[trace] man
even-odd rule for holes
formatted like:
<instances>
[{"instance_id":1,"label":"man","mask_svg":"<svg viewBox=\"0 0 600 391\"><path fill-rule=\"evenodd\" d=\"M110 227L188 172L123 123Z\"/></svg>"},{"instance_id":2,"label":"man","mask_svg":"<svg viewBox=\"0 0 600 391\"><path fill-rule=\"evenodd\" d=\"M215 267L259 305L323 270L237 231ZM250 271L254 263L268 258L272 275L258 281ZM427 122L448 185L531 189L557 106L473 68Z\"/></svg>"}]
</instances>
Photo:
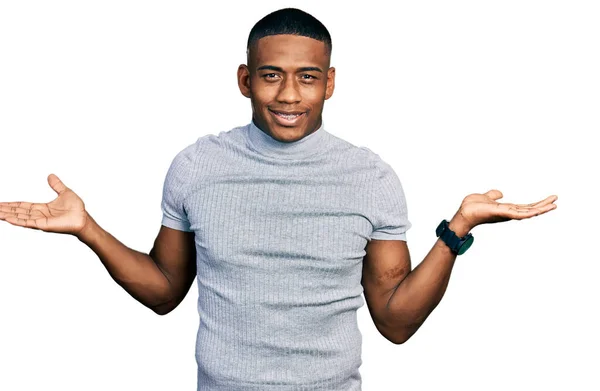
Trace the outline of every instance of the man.
<instances>
[{"instance_id":1,"label":"man","mask_svg":"<svg viewBox=\"0 0 600 391\"><path fill-rule=\"evenodd\" d=\"M365 302L379 332L392 343L401 344L412 336L443 297L456 256L465 252L474 241L469 233L476 225L532 217L554 209L556 196L528 205L502 204L497 202L503 195L497 190L467 196L449 222L442 221L436 231L438 238L424 260L412 272L405 232L410 228L403 188L392 167L367 148L355 146L325 131L322 119L323 104L334 92L335 68L330 67L331 39L326 27L306 12L287 8L271 13L259 21L249 33L247 63L238 68L239 89L251 102L253 115L251 123L214 135L202 136L175 156L165 178L162 203L162 226L149 255L131 250L99 226L86 210L83 201L52 173L47 180L59 196L47 205L24 202L0 203L0 218L14 225L74 235L96 253L116 282L140 302L162 316L170 312L183 300L195 278L198 283L200 325L197 336L198 390L361 390L361 338L355 313Z\"/></svg>"}]
</instances>

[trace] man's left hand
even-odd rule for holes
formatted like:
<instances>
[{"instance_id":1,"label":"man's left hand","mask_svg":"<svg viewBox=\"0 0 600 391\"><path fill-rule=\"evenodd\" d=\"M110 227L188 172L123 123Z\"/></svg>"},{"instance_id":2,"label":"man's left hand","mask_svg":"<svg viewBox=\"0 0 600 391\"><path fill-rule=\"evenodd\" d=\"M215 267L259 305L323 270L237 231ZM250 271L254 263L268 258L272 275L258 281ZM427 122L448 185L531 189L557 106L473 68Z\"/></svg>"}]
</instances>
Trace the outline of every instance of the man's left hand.
<instances>
[{"instance_id":1,"label":"man's left hand","mask_svg":"<svg viewBox=\"0 0 600 391\"><path fill-rule=\"evenodd\" d=\"M511 220L519 220L528 218L542 214L554 209L558 206L554 204L558 197L554 194L541 201L527 204L500 203L495 201L503 197L503 194L498 190L493 189L483 194L471 194L464 199L459 210L456 215L455 218L460 220L462 225L472 228L481 224L501 222Z\"/></svg>"}]
</instances>

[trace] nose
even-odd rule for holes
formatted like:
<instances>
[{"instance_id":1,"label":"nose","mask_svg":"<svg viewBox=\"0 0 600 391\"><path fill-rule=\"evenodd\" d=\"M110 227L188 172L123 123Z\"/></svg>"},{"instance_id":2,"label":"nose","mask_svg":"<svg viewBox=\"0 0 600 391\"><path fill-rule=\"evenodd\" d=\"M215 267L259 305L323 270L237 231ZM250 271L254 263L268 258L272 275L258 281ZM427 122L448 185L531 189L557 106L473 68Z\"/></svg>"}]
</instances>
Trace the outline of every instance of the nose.
<instances>
[{"instance_id":1,"label":"nose","mask_svg":"<svg viewBox=\"0 0 600 391\"><path fill-rule=\"evenodd\" d=\"M278 94L276 98L279 102L291 104L295 103L299 103L301 101L301 97L300 93L298 89L298 83L294 79L289 77L284 79L283 83L281 83L280 88Z\"/></svg>"}]
</instances>

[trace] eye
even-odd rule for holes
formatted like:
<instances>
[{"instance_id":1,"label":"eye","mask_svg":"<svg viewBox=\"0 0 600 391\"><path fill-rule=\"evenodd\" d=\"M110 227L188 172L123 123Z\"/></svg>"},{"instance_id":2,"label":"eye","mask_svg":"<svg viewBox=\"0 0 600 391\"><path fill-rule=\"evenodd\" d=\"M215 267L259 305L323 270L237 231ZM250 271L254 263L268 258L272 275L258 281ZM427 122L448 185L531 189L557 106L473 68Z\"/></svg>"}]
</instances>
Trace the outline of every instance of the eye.
<instances>
[{"instance_id":1,"label":"eye","mask_svg":"<svg viewBox=\"0 0 600 391\"><path fill-rule=\"evenodd\" d=\"M270 73L268 74L264 74L263 77L267 80L272 80L276 78L277 76L278 75L274 73Z\"/></svg>"},{"instance_id":2,"label":"eye","mask_svg":"<svg viewBox=\"0 0 600 391\"><path fill-rule=\"evenodd\" d=\"M306 80L316 79L317 78L313 76L308 74L304 74L303 73L302 78Z\"/></svg>"}]
</instances>

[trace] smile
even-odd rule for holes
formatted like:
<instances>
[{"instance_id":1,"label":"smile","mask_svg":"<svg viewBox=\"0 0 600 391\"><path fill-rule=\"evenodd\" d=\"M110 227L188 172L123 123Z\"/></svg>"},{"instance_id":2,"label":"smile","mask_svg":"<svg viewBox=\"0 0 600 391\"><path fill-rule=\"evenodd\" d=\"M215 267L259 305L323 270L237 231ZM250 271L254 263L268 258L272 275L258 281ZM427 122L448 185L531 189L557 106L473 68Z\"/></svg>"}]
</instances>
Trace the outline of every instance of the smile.
<instances>
[{"instance_id":1,"label":"smile","mask_svg":"<svg viewBox=\"0 0 600 391\"><path fill-rule=\"evenodd\" d=\"M274 111L269 109L269 111L280 125L287 126L292 126L301 120L300 119L304 117L305 113L286 113Z\"/></svg>"}]
</instances>

